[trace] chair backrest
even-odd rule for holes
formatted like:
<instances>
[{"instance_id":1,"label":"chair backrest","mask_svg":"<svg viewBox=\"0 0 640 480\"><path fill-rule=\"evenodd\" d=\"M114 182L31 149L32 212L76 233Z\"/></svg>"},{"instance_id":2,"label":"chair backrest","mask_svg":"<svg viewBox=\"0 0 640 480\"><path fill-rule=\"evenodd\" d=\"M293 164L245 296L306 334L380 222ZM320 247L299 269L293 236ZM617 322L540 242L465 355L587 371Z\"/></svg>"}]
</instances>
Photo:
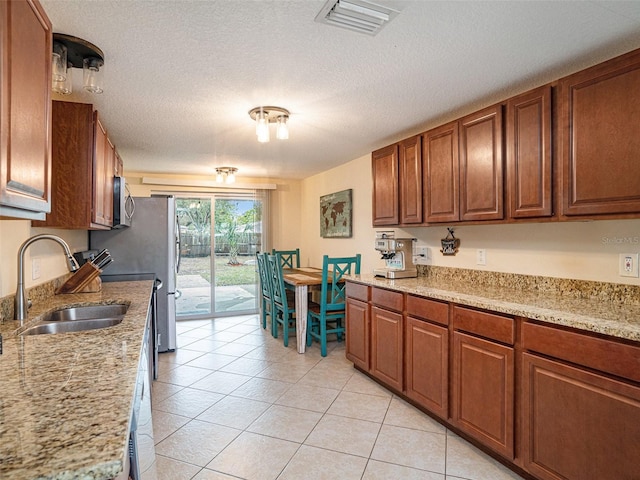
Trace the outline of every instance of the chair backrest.
<instances>
[{"instance_id":1,"label":"chair backrest","mask_svg":"<svg viewBox=\"0 0 640 480\"><path fill-rule=\"evenodd\" d=\"M283 275L280 255L278 253L274 255L266 255L269 277L271 284L272 299L277 304L281 305L284 309L288 309L288 304Z\"/></svg>"},{"instance_id":2,"label":"chair backrest","mask_svg":"<svg viewBox=\"0 0 640 480\"><path fill-rule=\"evenodd\" d=\"M256 255L262 295L270 299L272 295L271 290L271 282L269 277L269 273L267 263L267 253L262 253L258 252Z\"/></svg>"},{"instance_id":3,"label":"chair backrest","mask_svg":"<svg viewBox=\"0 0 640 480\"><path fill-rule=\"evenodd\" d=\"M300 268L300 251L298 247L297 249L293 250L279 250L273 249L272 252L273 255L277 254L281 254L281 264L282 268Z\"/></svg>"},{"instance_id":4,"label":"chair backrest","mask_svg":"<svg viewBox=\"0 0 640 480\"><path fill-rule=\"evenodd\" d=\"M343 277L346 275L360 275L361 254L357 254L352 257L337 257L331 258L327 255L323 255L322 281L320 303L321 311L329 312L332 310L343 310L346 299L346 284Z\"/></svg>"}]
</instances>

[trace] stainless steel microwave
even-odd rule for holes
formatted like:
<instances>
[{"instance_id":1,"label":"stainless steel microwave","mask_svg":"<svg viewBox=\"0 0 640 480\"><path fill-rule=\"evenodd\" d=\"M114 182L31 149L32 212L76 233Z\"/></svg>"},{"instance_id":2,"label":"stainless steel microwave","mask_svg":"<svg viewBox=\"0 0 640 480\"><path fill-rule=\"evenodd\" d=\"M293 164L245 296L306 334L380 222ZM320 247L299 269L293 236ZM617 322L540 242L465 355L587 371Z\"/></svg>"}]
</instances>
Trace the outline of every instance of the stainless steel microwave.
<instances>
[{"instance_id":1,"label":"stainless steel microwave","mask_svg":"<svg viewBox=\"0 0 640 480\"><path fill-rule=\"evenodd\" d=\"M113 216L113 228L118 228L129 227L135 210L135 203L130 193L124 177L118 176L114 176L114 183Z\"/></svg>"}]
</instances>

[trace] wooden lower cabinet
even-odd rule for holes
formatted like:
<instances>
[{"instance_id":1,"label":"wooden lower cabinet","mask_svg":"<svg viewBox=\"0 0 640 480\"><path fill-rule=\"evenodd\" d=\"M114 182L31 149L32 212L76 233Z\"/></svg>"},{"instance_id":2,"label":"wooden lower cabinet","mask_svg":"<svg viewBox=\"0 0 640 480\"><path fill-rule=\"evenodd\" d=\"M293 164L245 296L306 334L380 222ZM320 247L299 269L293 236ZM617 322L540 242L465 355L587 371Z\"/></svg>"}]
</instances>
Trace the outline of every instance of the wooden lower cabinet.
<instances>
[{"instance_id":1,"label":"wooden lower cabinet","mask_svg":"<svg viewBox=\"0 0 640 480\"><path fill-rule=\"evenodd\" d=\"M398 391L403 391L403 314L373 306L371 306L371 374Z\"/></svg>"},{"instance_id":2,"label":"wooden lower cabinet","mask_svg":"<svg viewBox=\"0 0 640 480\"><path fill-rule=\"evenodd\" d=\"M448 366L449 352L448 344L449 340L448 329L410 316L406 317L406 396L442 418L448 418L448 383L449 370Z\"/></svg>"},{"instance_id":3,"label":"wooden lower cabinet","mask_svg":"<svg viewBox=\"0 0 640 480\"><path fill-rule=\"evenodd\" d=\"M369 307L368 303L363 301L352 298L347 298L346 303L346 358L355 364L354 365L368 372L370 359L369 352L370 338Z\"/></svg>"},{"instance_id":4,"label":"wooden lower cabinet","mask_svg":"<svg viewBox=\"0 0 640 480\"><path fill-rule=\"evenodd\" d=\"M514 349L510 347L457 331L453 332L453 376L452 420L455 425L493 450L510 459L514 459Z\"/></svg>"},{"instance_id":5,"label":"wooden lower cabinet","mask_svg":"<svg viewBox=\"0 0 640 480\"><path fill-rule=\"evenodd\" d=\"M523 455L526 469L537 477L544 480L630 480L639 478L640 458L640 388L602 375L532 354L524 353L522 362L523 426Z\"/></svg>"}]
</instances>

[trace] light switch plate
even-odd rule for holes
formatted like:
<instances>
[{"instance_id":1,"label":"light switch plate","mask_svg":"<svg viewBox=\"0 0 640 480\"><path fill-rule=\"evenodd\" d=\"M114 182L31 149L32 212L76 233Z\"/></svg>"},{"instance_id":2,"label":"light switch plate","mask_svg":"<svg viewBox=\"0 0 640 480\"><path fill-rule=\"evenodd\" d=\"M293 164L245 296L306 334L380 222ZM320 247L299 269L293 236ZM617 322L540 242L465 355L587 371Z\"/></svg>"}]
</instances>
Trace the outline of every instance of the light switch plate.
<instances>
[{"instance_id":1,"label":"light switch plate","mask_svg":"<svg viewBox=\"0 0 640 480\"><path fill-rule=\"evenodd\" d=\"M415 265L427 265L431 264L431 251L429 247L425 246L415 246L414 251L413 260Z\"/></svg>"},{"instance_id":2,"label":"light switch plate","mask_svg":"<svg viewBox=\"0 0 640 480\"><path fill-rule=\"evenodd\" d=\"M638 253L627 253L619 255L619 275L625 277L632 277L639 278L639 268L638 261L639 257Z\"/></svg>"},{"instance_id":3,"label":"light switch plate","mask_svg":"<svg viewBox=\"0 0 640 480\"><path fill-rule=\"evenodd\" d=\"M41 277L41 267L40 258L36 257L32 258L32 280L35 280Z\"/></svg>"}]
</instances>

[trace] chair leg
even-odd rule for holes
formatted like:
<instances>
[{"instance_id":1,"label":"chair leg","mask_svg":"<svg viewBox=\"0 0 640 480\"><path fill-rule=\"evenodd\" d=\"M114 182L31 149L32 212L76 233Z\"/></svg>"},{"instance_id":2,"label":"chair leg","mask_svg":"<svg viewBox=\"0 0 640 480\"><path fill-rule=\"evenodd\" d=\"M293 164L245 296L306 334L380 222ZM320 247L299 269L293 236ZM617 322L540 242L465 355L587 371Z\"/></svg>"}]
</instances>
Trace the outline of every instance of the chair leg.
<instances>
[{"instance_id":1,"label":"chair leg","mask_svg":"<svg viewBox=\"0 0 640 480\"><path fill-rule=\"evenodd\" d=\"M283 342L285 347L288 347L289 333L289 318L288 314L283 312Z\"/></svg>"},{"instance_id":2,"label":"chair leg","mask_svg":"<svg viewBox=\"0 0 640 480\"><path fill-rule=\"evenodd\" d=\"M326 325L326 321L323 320L325 319L320 319L319 323L320 329L321 352L321 356L326 357L327 353L327 340Z\"/></svg>"},{"instance_id":3,"label":"chair leg","mask_svg":"<svg viewBox=\"0 0 640 480\"><path fill-rule=\"evenodd\" d=\"M262 324L262 328L266 330L267 320L266 301L264 297L263 296L262 301L261 316Z\"/></svg>"},{"instance_id":4,"label":"chair leg","mask_svg":"<svg viewBox=\"0 0 640 480\"><path fill-rule=\"evenodd\" d=\"M310 314L307 318L307 327L306 340L306 344L308 347L312 345L312 334L313 322L313 318Z\"/></svg>"}]
</instances>

